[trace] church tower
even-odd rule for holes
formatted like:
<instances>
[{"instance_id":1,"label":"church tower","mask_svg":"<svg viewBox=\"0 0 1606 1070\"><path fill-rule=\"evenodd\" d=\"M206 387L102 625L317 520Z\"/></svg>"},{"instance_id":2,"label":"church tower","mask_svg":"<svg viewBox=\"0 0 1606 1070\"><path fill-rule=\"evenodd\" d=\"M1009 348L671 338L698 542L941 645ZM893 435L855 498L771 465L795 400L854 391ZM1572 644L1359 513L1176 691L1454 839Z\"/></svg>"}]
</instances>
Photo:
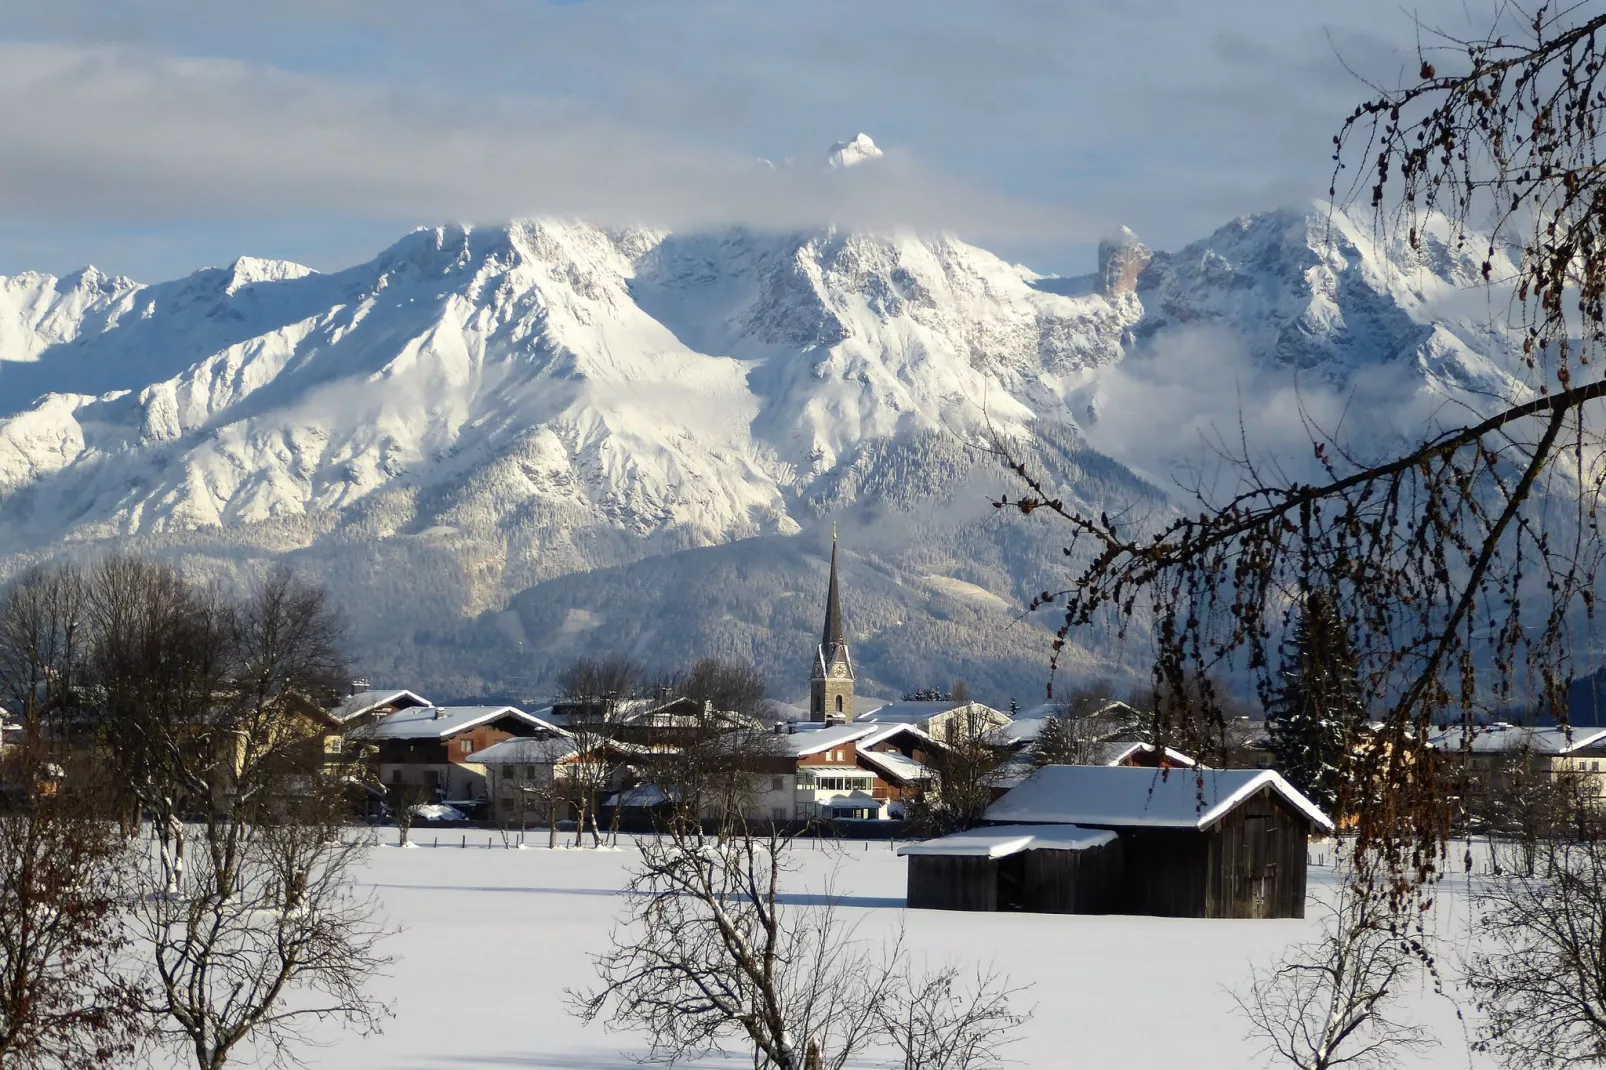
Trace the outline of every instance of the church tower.
<instances>
[{"instance_id":1,"label":"church tower","mask_svg":"<svg viewBox=\"0 0 1606 1070\"><path fill-rule=\"evenodd\" d=\"M810 721L825 723L844 723L853 720L854 673L844 633L840 605L836 537L833 530L833 543L825 621L821 643L817 651L811 676Z\"/></svg>"}]
</instances>

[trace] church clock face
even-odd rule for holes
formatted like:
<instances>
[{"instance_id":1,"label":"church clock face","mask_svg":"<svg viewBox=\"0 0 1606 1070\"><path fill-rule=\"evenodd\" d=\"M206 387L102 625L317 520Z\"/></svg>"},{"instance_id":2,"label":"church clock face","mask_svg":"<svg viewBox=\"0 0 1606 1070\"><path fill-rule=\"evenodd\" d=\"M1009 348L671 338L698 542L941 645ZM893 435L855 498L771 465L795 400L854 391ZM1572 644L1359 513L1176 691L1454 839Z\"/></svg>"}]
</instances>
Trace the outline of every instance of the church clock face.
<instances>
[{"instance_id":1,"label":"church clock face","mask_svg":"<svg viewBox=\"0 0 1606 1070\"><path fill-rule=\"evenodd\" d=\"M840 679L847 677L847 668L845 664L839 663L831 669L830 675L834 678Z\"/></svg>"}]
</instances>

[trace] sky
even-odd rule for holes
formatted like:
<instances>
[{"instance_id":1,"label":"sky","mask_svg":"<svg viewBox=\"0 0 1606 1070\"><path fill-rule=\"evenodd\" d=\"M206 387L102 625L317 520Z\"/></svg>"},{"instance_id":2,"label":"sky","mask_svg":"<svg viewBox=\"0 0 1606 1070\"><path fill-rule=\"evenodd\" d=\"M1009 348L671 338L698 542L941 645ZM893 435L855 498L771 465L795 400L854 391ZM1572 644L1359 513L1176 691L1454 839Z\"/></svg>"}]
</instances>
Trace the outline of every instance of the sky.
<instances>
[{"instance_id":1,"label":"sky","mask_svg":"<svg viewBox=\"0 0 1606 1070\"><path fill-rule=\"evenodd\" d=\"M416 226L550 214L668 227L837 225L948 231L1045 272L1090 271L1097 240L1127 224L1154 248L1176 248L1241 215L1326 193L1333 132L1375 79L1390 84L1415 71L1422 26L1457 33L1477 26L1489 0L1431 0L1416 8L1388 0L824 0L793 4L728 0L287 0L250 5L187 0L16 0L0 6L0 275L32 269L61 274L86 264L151 282L246 255L292 259L325 271L363 261ZM833 173L822 165L828 147L863 130L887 152L872 165Z\"/></svg>"}]
</instances>

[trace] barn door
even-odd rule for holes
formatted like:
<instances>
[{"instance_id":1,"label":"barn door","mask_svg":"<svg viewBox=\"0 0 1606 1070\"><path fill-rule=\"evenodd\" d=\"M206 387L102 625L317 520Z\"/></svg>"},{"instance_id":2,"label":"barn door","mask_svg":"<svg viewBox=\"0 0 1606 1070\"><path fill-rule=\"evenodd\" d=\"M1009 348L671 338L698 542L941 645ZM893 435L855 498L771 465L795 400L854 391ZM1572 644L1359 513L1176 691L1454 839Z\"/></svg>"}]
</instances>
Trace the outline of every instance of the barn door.
<instances>
[{"instance_id":1,"label":"barn door","mask_svg":"<svg viewBox=\"0 0 1606 1070\"><path fill-rule=\"evenodd\" d=\"M1264 918L1269 916L1275 888L1276 866L1270 846L1275 833L1274 819L1269 815L1250 814L1245 816L1240 826L1239 863L1237 874L1239 886L1234 897L1245 917Z\"/></svg>"}]
</instances>

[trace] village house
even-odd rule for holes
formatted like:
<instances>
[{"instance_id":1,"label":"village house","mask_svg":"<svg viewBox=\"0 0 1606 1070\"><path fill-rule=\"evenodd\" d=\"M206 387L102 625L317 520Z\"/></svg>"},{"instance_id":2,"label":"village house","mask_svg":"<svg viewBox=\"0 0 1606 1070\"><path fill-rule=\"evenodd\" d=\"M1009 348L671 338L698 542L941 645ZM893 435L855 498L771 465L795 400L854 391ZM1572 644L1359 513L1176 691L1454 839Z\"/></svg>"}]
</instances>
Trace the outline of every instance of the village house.
<instances>
[{"instance_id":1,"label":"village house","mask_svg":"<svg viewBox=\"0 0 1606 1070\"><path fill-rule=\"evenodd\" d=\"M326 711L330 720L347 732L403 709L433 706L429 700L414 692L404 689L367 689L352 694Z\"/></svg>"},{"instance_id":2,"label":"village house","mask_svg":"<svg viewBox=\"0 0 1606 1070\"><path fill-rule=\"evenodd\" d=\"M487 770L490 817L499 824L507 827L578 817L578 784L589 784L604 797L597 800L604 808L622 805L615 796L621 789L640 790L623 805L650 808L669 801L661 791L637 784L648 747L602 739L583 754L572 735L560 728L553 733L504 740L472 755L472 761ZM586 766L597 775L581 775L582 767Z\"/></svg>"},{"instance_id":3,"label":"village house","mask_svg":"<svg viewBox=\"0 0 1606 1070\"><path fill-rule=\"evenodd\" d=\"M1008 714L979 702L956 704L946 701L889 701L868 710L855 719L860 723L893 724L907 725L918 729L934 739L949 741L958 736L987 736L1005 729L1013 722Z\"/></svg>"},{"instance_id":4,"label":"village house","mask_svg":"<svg viewBox=\"0 0 1606 1070\"><path fill-rule=\"evenodd\" d=\"M791 724L779 724L773 753L759 760L759 786L752 803L752 816L779 821L826 819L868 820L901 816L902 804L930 774L924 761L939 744L907 725L838 725L814 728Z\"/></svg>"},{"instance_id":5,"label":"village house","mask_svg":"<svg viewBox=\"0 0 1606 1070\"><path fill-rule=\"evenodd\" d=\"M1046 912L1105 912L1212 918L1303 917L1308 839L1313 832L1332 832L1332 820L1275 772L1260 770L1173 770L1102 766L1044 766L986 810L987 827L907 847L910 905L969 910L1019 909Z\"/></svg>"},{"instance_id":6,"label":"village house","mask_svg":"<svg viewBox=\"0 0 1606 1070\"><path fill-rule=\"evenodd\" d=\"M686 697L664 696L652 698L605 698L593 700L558 700L551 705L546 719L559 726L576 727L592 724L609 737L622 742L646 745L670 745L705 732L761 729L760 724L733 711L715 711L710 704Z\"/></svg>"},{"instance_id":7,"label":"village house","mask_svg":"<svg viewBox=\"0 0 1606 1070\"><path fill-rule=\"evenodd\" d=\"M561 729L513 706L408 707L391 712L352 731L350 737L374 748L369 760L395 801L411 793L417 802L443 802L471 809L489 797L485 766L475 759L475 755L506 739L561 735Z\"/></svg>"},{"instance_id":8,"label":"village house","mask_svg":"<svg viewBox=\"0 0 1606 1070\"><path fill-rule=\"evenodd\" d=\"M1606 727L1573 728L1522 726L1505 722L1496 722L1488 725L1470 726L1458 725L1440 730L1429 738L1429 746L1447 761L1458 762L1467 808L1475 813L1487 810L1491 804L1527 785L1546 784L1565 776L1578 788L1578 797L1601 804L1606 798Z\"/></svg>"}]
</instances>

